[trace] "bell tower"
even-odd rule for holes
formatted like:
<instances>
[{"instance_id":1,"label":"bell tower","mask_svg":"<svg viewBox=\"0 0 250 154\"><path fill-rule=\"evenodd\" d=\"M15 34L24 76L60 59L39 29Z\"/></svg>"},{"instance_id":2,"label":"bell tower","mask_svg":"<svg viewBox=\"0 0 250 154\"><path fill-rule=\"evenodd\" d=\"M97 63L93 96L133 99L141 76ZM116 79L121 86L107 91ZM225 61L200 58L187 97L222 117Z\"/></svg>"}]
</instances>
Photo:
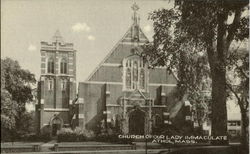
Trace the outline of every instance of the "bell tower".
<instances>
[{"instance_id":1,"label":"bell tower","mask_svg":"<svg viewBox=\"0 0 250 154\"><path fill-rule=\"evenodd\" d=\"M41 74L40 79L38 83L38 103L36 106L37 121L38 129L38 133L46 129L51 131L51 136L56 135L57 130L61 129L63 127L69 127L71 123L71 116L72 116L70 112L72 107L72 102L76 95L76 82L75 84L76 76L76 51L73 47L73 43L65 43L58 29L54 35L51 43L47 42L41 42Z\"/></svg>"}]
</instances>

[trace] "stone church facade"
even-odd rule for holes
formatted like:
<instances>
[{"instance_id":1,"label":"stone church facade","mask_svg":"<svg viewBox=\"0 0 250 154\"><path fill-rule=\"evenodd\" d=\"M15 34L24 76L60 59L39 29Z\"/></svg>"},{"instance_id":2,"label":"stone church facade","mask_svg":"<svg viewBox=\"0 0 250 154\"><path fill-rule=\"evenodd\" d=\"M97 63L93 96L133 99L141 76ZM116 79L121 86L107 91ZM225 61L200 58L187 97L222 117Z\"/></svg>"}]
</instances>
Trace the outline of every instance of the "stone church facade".
<instances>
[{"instance_id":1,"label":"stone church facade","mask_svg":"<svg viewBox=\"0 0 250 154\"><path fill-rule=\"evenodd\" d=\"M169 74L165 68L157 68L151 69L146 61L141 58L140 54L142 51L141 45L149 42L147 38L141 29L139 23L139 16L137 13L138 7L135 3L132 7L133 13L132 22L133 22L131 26L123 37L115 46L111 51L88 78L85 82L80 82L78 89L78 102L83 103L83 110L82 114L84 125L87 129L98 130L100 126L104 129L113 129L124 134L150 134L155 132L153 131L165 123L170 124L167 102L168 95L176 88L176 78L171 74Z\"/></svg>"},{"instance_id":2,"label":"stone church facade","mask_svg":"<svg viewBox=\"0 0 250 154\"><path fill-rule=\"evenodd\" d=\"M181 102L176 106L174 98L172 94L176 91L177 81L174 75L167 72L166 68L162 67L151 68L147 62L139 55L143 51L142 46L149 41L142 30L139 23L140 18L137 12L139 8L135 3L132 7L133 13L132 20L132 24L126 33L110 52L89 76L85 82L80 82L78 86L78 94L76 94L76 51L73 47L73 43L65 43L57 30L52 42L53 43L41 42L41 76L38 85L38 103L36 106L37 132L41 132L49 130L52 136L56 135L57 131L64 127L79 127L86 129L97 131L111 129L123 134L153 134L161 127L175 122L173 117L177 117L178 120L185 120L184 115L189 121L191 118L190 106L183 109L182 114L177 114L185 103Z\"/></svg>"}]
</instances>

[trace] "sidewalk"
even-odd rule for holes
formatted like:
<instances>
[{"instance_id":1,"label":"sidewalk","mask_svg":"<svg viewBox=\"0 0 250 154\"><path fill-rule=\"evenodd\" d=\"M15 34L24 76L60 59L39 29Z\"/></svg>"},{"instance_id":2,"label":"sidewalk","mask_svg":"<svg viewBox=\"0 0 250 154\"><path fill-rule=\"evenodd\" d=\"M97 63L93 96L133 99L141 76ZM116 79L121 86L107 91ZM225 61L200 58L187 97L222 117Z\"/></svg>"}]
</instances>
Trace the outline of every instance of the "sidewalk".
<instances>
[{"instance_id":1,"label":"sidewalk","mask_svg":"<svg viewBox=\"0 0 250 154\"><path fill-rule=\"evenodd\" d=\"M140 149L142 150L110 150L94 151L68 151L52 152L40 152L18 153L19 154L146 154L145 149ZM157 149L153 150L151 149L146 152L149 154L157 154L161 151L165 149Z\"/></svg>"},{"instance_id":2,"label":"sidewalk","mask_svg":"<svg viewBox=\"0 0 250 154\"><path fill-rule=\"evenodd\" d=\"M57 143L57 141L55 140L51 140L51 141L40 145L42 153L43 152L52 152L52 148L53 148L55 143Z\"/></svg>"}]
</instances>

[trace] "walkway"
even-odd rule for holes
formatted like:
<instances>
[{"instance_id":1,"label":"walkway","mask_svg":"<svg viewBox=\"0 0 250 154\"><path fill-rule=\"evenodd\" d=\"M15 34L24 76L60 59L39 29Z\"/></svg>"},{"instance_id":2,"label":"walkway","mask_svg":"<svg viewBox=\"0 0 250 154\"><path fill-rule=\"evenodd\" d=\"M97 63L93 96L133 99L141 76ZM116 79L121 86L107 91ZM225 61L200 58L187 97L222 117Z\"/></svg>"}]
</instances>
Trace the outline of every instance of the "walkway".
<instances>
[{"instance_id":1,"label":"walkway","mask_svg":"<svg viewBox=\"0 0 250 154\"><path fill-rule=\"evenodd\" d=\"M53 151L52 147L53 148L55 143L57 143L57 141L56 140L52 140L48 142L40 145L41 147L41 151L46 152L52 152Z\"/></svg>"}]
</instances>

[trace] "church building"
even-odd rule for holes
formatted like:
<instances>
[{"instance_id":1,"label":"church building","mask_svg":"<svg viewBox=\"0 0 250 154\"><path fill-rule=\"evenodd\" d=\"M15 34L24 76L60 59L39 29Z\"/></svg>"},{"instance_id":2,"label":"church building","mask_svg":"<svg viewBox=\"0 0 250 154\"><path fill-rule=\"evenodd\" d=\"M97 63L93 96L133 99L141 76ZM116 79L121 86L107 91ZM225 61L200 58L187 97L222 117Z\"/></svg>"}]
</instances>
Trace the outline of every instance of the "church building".
<instances>
[{"instance_id":1,"label":"church building","mask_svg":"<svg viewBox=\"0 0 250 154\"><path fill-rule=\"evenodd\" d=\"M132 7L133 14L132 17L132 24L125 34L109 53L90 75L85 82L80 82L78 86L78 91L76 94L76 51L71 43L64 42L59 32L56 32L51 43L47 42L41 42L41 76L38 83L36 111L37 133L49 131L51 136L55 136L58 130L64 127L69 127L73 128L78 127L95 131L95 132L102 131L113 130L122 134L153 134L165 125L175 124L175 118L179 121L191 121L190 103L177 102L172 94L176 91L177 81L174 75L168 73L165 67L159 67L151 68L146 60L140 56L143 50L142 45L149 42L147 38L140 27L140 19L138 13L139 7L135 3ZM182 110L181 114L177 113Z\"/></svg>"},{"instance_id":2,"label":"church building","mask_svg":"<svg viewBox=\"0 0 250 154\"><path fill-rule=\"evenodd\" d=\"M54 35L52 43L45 42L41 42L41 74L40 79L38 82L38 86L37 90L38 96L38 104L36 104L36 108L37 130L39 132L46 131L46 129L50 131L52 136L56 135L57 131L64 127L70 127L72 116L72 103L76 96L76 82L75 84L76 76L76 50L74 50L72 43L65 43L60 34L58 30Z\"/></svg>"},{"instance_id":3,"label":"church building","mask_svg":"<svg viewBox=\"0 0 250 154\"><path fill-rule=\"evenodd\" d=\"M167 72L166 68L161 68L159 67L152 69L146 61L141 58L140 54L142 51L142 45L149 42L148 38L145 35L140 27L140 19L138 13L139 8L135 3L132 7L133 13L131 26L122 38L111 51L95 69L85 82L80 82L78 88L78 99L76 104L82 104L83 111L77 116L82 118L82 127L93 130L104 129L113 129L124 134L147 134L154 133L154 130L163 124L167 124L172 123L169 121L168 96L176 87L177 82L175 77Z\"/></svg>"}]
</instances>

